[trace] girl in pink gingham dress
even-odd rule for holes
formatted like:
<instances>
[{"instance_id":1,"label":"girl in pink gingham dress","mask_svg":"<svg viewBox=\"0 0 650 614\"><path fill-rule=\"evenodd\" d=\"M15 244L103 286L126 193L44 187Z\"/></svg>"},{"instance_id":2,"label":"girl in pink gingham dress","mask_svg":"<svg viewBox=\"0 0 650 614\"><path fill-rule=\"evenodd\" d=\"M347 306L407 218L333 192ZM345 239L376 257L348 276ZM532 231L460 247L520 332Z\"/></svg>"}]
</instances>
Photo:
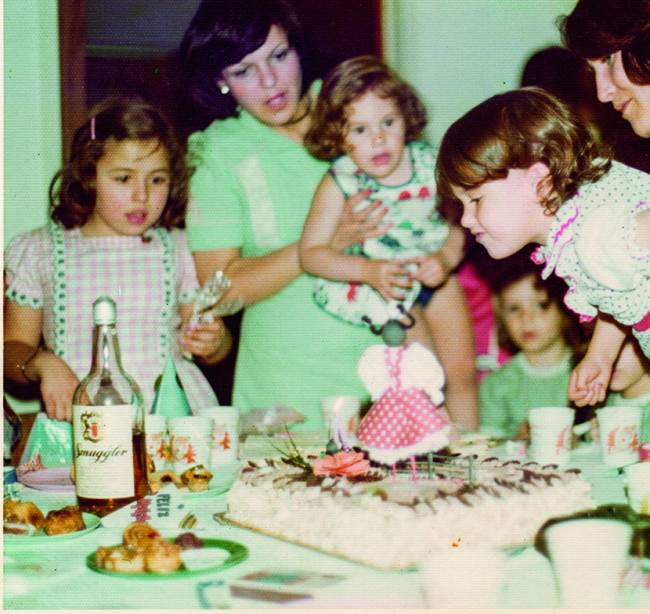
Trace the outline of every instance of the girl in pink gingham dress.
<instances>
[{"instance_id":1,"label":"girl in pink gingham dress","mask_svg":"<svg viewBox=\"0 0 650 614\"><path fill-rule=\"evenodd\" d=\"M381 344L371 346L364 353L358 365L359 374L374 402L371 408L362 421L357 432L357 437L363 448L367 450L370 458L380 463L393 465L398 461L441 449L450 442L451 427L442 403L444 378L443 370L433 354L416 341L406 347L402 345L394 347Z\"/></svg>"},{"instance_id":2,"label":"girl in pink gingham dress","mask_svg":"<svg viewBox=\"0 0 650 614\"><path fill-rule=\"evenodd\" d=\"M213 390L195 363L182 357L182 351L189 351L205 363L218 362L227 352L231 341L222 321L182 329L181 322L190 316L192 298L199 285L182 226L187 200L188 173L182 151L167 120L154 108L140 100L118 98L105 101L91 111L91 118L75 133L70 161L56 176L51 189L51 222L45 227L17 236L5 250L6 309L4 326L5 346L5 375L19 383L38 382L48 418L70 422L72 392L90 368L93 330L92 305L96 298L106 294L116 301L118 318L117 325L123 366L142 389L146 412L151 410L154 397L154 385L170 354L192 410L219 404Z\"/></svg>"}]
</instances>

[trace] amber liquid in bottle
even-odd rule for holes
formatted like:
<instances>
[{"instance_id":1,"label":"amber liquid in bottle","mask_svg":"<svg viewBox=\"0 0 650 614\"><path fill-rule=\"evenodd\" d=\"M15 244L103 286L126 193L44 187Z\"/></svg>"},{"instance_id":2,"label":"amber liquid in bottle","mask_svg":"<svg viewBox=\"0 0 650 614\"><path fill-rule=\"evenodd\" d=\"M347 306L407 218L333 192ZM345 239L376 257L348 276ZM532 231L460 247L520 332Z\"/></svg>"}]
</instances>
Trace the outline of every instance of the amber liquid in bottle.
<instances>
[{"instance_id":1,"label":"amber liquid in bottle","mask_svg":"<svg viewBox=\"0 0 650 614\"><path fill-rule=\"evenodd\" d=\"M89 374L81 381L73 396L73 426L76 493L79 507L83 511L103 516L148 494L143 400L139 388L133 379L122 369L116 327L116 305L109 297L99 297L92 308L95 326L93 340L93 361Z\"/></svg>"}]
</instances>

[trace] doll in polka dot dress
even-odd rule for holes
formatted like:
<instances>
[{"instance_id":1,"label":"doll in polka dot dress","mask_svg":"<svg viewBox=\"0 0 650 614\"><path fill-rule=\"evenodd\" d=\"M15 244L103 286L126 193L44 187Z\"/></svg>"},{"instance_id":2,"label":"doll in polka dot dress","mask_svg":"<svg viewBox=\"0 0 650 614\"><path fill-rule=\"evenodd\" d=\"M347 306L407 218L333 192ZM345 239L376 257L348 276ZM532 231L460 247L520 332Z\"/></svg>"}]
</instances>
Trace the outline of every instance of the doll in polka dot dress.
<instances>
[{"instance_id":1,"label":"doll in polka dot dress","mask_svg":"<svg viewBox=\"0 0 650 614\"><path fill-rule=\"evenodd\" d=\"M415 456L438 450L449 444L453 429L443 405L444 372L433 354L416 341L407 346L404 343L403 324L391 319L381 330L385 344L372 345L363 353L358 365L358 372L374 402L357 430L357 438L372 460L392 466L394 474L396 462L410 458L413 480L416 476Z\"/></svg>"},{"instance_id":2,"label":"doll in polka dot dress","mask_svg":"<svg viewBox=\"0 0 650 614\"><path fill-rule=\"evenodd\" d=\"M439 193L463 205L461 224L470 231L493 258L500 259L513 254L531 242L539 244L532 259L543 267L540 275L545 279L553 273L564 279L569 288L563 302L584 321L598 319L586 355L570 376L568 396L578 407L603 401L614 364L627 334L633 334L645 355L650 357L650 175L611 160L606 149L594 141L588 129L566 104L539 88L523 88L492 97L471 110L449 128L441 144L437 161L436 177Z\"/></svg>"}]
</instances>

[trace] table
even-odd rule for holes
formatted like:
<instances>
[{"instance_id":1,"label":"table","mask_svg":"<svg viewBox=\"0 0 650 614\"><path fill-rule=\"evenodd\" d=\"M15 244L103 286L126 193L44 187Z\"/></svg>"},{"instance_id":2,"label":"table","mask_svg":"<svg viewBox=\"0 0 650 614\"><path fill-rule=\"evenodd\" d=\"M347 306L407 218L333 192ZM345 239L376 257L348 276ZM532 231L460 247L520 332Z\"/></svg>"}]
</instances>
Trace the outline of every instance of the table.
<instances>
[{"instance_id":1,"label":"table","mask_svg":"<svg viewBox=\"0 0 650 614\"><path fill-rule=\"evenodd\" d=\"M235 527L219 524L213 518L213 513L225 511L227 498L224 494L193 499L190 504L199 521L199 528L191 529L200 536L232 540L245 545L250 551L249 558L237 566L213 574L180 580L159 579L143 580L115 578L93 572L85 566L85 557L99 545L111 545L120 542L122 530L102 527L79 538L39 548L4 549L4 608L9 609L196 609L227 606L238 609L283 608L422 608L426 606L421 590L419 571L390 572L377 570ZM255 600L236 599L230 596L226 584L248 573L277 567L343 575L346 579L327 592L319 593L316 598L287 604L276 604ZM544 557L531 547L512 552L507 562L506 579L502 592L501 608L535 607L552 609L556 604L555 588L550 566ZM625 503L623 481L617 471L606 468L601 462L598 447L590 445L574 450L571 465L582 469L584 477L593 484L592 494L598 503ZM20 495L46 508L56 508L73 502L73 497L25 489ZM650 590L637 578L635 587L626 589L623 605L627 607L650 607ZM163 532L170 537L184 530ZM496 455L503 455L505 451L498 449ZM197 589L204 582L202 593Z\"/></svg>"}]
</instances>

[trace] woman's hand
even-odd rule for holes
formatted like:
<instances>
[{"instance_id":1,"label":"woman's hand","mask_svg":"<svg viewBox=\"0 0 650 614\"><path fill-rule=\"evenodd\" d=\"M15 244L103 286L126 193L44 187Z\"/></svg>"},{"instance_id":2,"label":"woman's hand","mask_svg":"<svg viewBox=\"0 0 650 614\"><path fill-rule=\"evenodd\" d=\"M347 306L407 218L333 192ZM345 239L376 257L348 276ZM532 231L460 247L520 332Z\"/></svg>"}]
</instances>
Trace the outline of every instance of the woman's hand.
<instances>
[{"instance_id":1,"label":"woman's hand","mask_svg":"<svg viewBox=\"0 0 650 614\"><path fill-rule=\"evenodd\" d=\"M604 401L612 370L612 363L606 359L596 356L590 356L589 352L585 357L575 368L570 376L568 394L568 399L574 402L576 406L581 407L587 405L592 405Z\"/></svg>"},{"instance_id":2,"label":"woman's hand","mask_svg":"<svg viewBox=\"0 0 650 614\"><path fill-rule=\"evenodd\" d=\"M443 256L438 253L417 257L412 260L419 265L416 271L411 274L412 279L416 280L428 287L434 288L441 285L448 277L450 270Z\"/></svg>"},{"instance_id":3,"label":"woman's hand","mask_svg":"<svg viewBox=\"0 0 650 614\"><path fill-rule=\"evenodd\" d=\"M223 359L230 351L232 339L229 331L221 318L217 318L212 322L185 326L180 340L180 345L182 349L200 358L205 364L213 364Z\"/></svg>"},{"instance_id":4,"label":"woman's hand","mask_svg":"<svg viewBox=\"0 0 650 614\"><path fill-rule=\"evenodd\" d=\"M392 223L382 224L382 220L388 211L379 200L375 200L359 211L354 212L356 207L372 193L370 189L358 193L346 199L334 235L331 240L330 247L340 252L355 244L361 243L366 239L383 235L392 227Z\"/></svg>"},{"instance_id":5,"label":"woman's hand","mask_svg":"<svg viewBox=\"0 0 650 614\"><path fill-rule=\"evenodd\" d=\"M33 381L40 380L40 390L47 415L52 419L71 422L72 418L72 396L80 381L65 361L49 351L41 350L27 364L24 369L27 378Z\"/></svg>"},{"instance_id":6,"label":"woman's hand","mask_svg":"<svg viewBox=\"0 0 650 614\"><path fill-rule=\"evenodd\" d=\"M403 290L412 288L411 276L407 266L413 262L410 260L367 260L363 266L365 272L361 281L370 285L374 288L387 300L395 299L402 300L406 297Z\"/></svg>"}]
</instances>

